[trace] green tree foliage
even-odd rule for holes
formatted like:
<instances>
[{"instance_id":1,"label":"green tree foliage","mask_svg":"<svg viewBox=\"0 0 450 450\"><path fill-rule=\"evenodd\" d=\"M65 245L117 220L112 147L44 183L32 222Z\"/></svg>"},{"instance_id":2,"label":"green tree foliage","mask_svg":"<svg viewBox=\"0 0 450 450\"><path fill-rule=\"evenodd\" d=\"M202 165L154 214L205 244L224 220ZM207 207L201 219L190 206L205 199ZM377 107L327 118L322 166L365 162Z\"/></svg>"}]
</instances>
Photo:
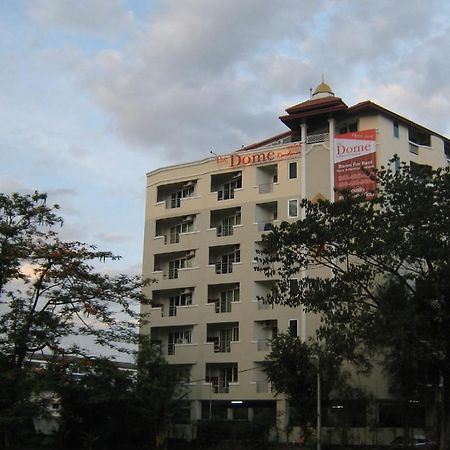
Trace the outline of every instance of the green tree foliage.
<instances>
[{"instance_id":1,"label":"green tree foliage","mask_svg":"<svg viewBox=\"0 0 450 450\"><path fill-rule=\"evenodd\" d=\"M60 446L65 449L113 449L136 448L138 437L131 432L134 427L134 422L140 419L133 413L134 389L134 380L131 372L119 369L112 361L104 359L91 360L86 358L63 361L56 359L50 362L47 378L54 378L49 387L53 389L60 400L60 411L59 428L57 436Z\"/></svg>"},{"instance_id":2,"label":"green tree foliage","mask_svg":"<svg viewBox=\"0 0 450 450\"><path fill-rule=\"evenodd\" d=\"M22 429L19 424L19 415L27 413L28 422L34 410L28 406L38 385L33 382L33 372L29 362L31 356L37 352L53 353L60 356L72 353L83 353L82 349L75 346L67 348L63 345L65 338L73 336L90 336L98 344L121 349L124 343L138 343L137 325L141 318L137 310L140 304L147 301L142 293L143 282L140 277L122 275L112 276L99 272L96 266L102 261L119 259L110 252L99 251L95 247L78 242L62 242L54 229L62 224L62 220L56 213L57 206L47 206L45 194L36 193L32 195L0 195L0 363L2 369L0 379L0 430L4 446L11 445L12 435ZM15 416L18 421L16 426L11 425Z\"/></svg>"},{"instance_id":3,"label":"green tree foliage","mask_svg":"<svg viewBox=\"0 0 450 450\"><path fill-rule=\"evenodd\" d=\"M301 304L310 312L320 313L322 318L319 334L336 351L351 360L368 361L369 351L385 352L388 373L401 379L411 368L400 364L422 358L420 367L416 364L417 377L408 377L409 389L417 390L420 383L432 385L436 392L442 383L441 404L441 448L450 448L450 306L449 291L450 269L450 229L449 222L450 200L450 173L448 169L422 170L416 167L410 168L403 164L397 172L390 165L377 173L378 190L372 201L345 191L341 202L322 201L315 203L305 200L301 203L305 218L295 223L283 223L263 238L264 247L259 257L259 269L270 275L276 274L280 281L269 297L269 301L294 306ZM294 292L289 288L293 277L299 278L298 287Z\"/></svg>"},{"instance_id":4,"label":"green tree foliage","mask_svg":"<svg viewBox=\"0 0 450 450\"><path fill-rule=\"evenodd\" d=\"M158 348L152 345L146 337L142 336L137 361L137 376L135 390L135 400L134 405L137 415L140 419L137 424L136 432L144 437L150 448L166 449L169 428L179 413L188 392L187 385L188 380L183 373L180 373L176 366L170 365L165 361Z\"/></svg>"},{"instance_id":5,"label":"green tree foliage","mask_svg":"<svg viewBox=\"0 0 450 450\"><path fill-rule=\"evenodd\" d=\"M341 399L344 388L348 387L345 373L342 369L342 359L321 348L314 342L304 342L299 337L289 334L280 334L271 340L271 353L265 357L264 370L276 394L285 394L289 401L290 407L294 410L296 423L301 427L305 440L309 434L309 427L315 426L317 418L317 396L318 370L320 375L321 404L325 406L333 394Z\"/></svg>"}]
</instances>

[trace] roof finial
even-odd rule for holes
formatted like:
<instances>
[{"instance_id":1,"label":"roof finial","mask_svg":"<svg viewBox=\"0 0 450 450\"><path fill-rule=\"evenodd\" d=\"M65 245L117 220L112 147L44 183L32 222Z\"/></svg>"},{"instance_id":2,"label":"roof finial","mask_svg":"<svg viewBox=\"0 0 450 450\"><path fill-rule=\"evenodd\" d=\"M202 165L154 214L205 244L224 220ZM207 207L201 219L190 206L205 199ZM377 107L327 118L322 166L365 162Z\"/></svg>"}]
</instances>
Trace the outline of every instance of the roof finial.
<instances>
[{"instance_id":1,"label":"roof finial","mask_svg":"<svg viewBox=\"0 0 450 450\"><path fill-rule=\"evenodd\" d=\"M335 96L331 88L328 84L325 83L324 78L324 74L322 71L322 80L315 90L312 96L314 98L319 98L331 96Z\"/></svg>"}]
</instances>

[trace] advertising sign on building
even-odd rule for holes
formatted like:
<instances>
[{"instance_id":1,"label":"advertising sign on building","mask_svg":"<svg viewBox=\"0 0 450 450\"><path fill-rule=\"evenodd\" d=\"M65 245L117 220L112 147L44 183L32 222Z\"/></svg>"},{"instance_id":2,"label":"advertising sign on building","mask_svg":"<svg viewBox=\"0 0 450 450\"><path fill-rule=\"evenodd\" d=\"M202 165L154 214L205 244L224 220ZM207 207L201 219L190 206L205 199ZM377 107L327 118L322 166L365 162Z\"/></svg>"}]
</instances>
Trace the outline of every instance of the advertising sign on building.
<instances>
[{"instance_id":1,"label":"advertising sign on building","mask_svg":"<svg viewBox=\"0 0 450 450\"><path fill-rule=\"evenodd\" d=\"M256 152L246 153L248 152L236 152L229 155L217 156L216 159L217 163L222 165L224 164L231 168L246 166L268 162L282 160L300 156L301 146L301 142L294 142L277 147L273 149L262 149Z\"/></svg>"},{"instance_id":2,"label":"advertising sign on building","mask_svg":"<svg viewBox=\"0 0 450 450\"><path fill-rule=\"evenodd\" d=\"M339 200L343 197L339 190L349 190L354 193L360 194L364 194L369 198L373 195L372 193L376 187L376 181L370 177L370 173L376 169L376 129L366 130L336 135L334 141L334 173L335 201Z\"/></svg>"}]
</instances>

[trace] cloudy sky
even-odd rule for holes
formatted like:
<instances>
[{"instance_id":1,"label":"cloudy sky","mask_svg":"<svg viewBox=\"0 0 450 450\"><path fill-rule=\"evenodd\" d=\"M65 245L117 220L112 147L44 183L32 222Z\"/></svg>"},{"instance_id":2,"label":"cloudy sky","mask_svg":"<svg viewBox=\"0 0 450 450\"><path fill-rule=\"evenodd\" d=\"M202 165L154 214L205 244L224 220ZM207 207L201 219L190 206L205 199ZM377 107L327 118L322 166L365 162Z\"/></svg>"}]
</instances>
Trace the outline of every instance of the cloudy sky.
<instances>
[{"instance_id":1,"label":"cloudy sky","mask_svg":"<svg viewBox=\"0 0 450 450\"><path fill-rule=\"evenodd\" d=\"M450 136L450 2L440 0L195 0L0 0L0 192L30 192L36 190L48 192L51 203L60 203L65 220L62 237L96 244L125 256L115 269L140 273L144 218L145 173L161 166L208 156L210 149L222 154L285 130L277 118L289 106L305 100L322 76L348 105L370 99L444 135Z\"/></svg>"}]
</instances>

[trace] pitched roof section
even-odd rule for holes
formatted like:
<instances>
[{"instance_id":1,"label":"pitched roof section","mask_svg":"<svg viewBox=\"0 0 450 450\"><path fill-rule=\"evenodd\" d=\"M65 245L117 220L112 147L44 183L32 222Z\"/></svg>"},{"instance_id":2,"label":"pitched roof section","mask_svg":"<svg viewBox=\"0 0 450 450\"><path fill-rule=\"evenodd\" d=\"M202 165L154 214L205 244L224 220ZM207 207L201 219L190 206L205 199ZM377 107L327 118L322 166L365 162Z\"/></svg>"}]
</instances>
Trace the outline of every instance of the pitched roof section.
<instances>
[{"instance_id":1,"label":"pitched roof section","mask_svg":"<svg viewBox=\"0 0 450 450\"><path fill-rule=\"evenodd\" d=\"M291 135L293 131L289 131L282 133L252 144L248 145L237 150L235 151L237 152L250 150L262 147L278 141L278 140L283 139Z\"/></svg>"},{"instance_id":2,"label":"pitched roof section","mask_svg":"<svg viewBox=\"0 0 450 450\"><path fill-rule=\"evenodd\" d=\"M369 100L367 100L356 104L348 108L347 113L350 114L378 113L382 115L387 116L409 126L412 126L416 128L420 129L425 132L432 134L441 138L448 142L450 139L444 136L413 121L387 109Z\"/></svg>"},{"instance_id":3,"label":"pitched roof section","mask_svg":"<svg viewBox=\"0 0 450 450\"><path fill-rule=\"evenodd\" d=\"M287 115L278 118L288 127L292 130L298 129L302 120L306 118L338 112L346 111L348 108L341 98L332 96L329 96L321 98L308 100L304 102L286 109Z\"/></svg>"},{"instance_id":4,"label":"pitched roof section","mask_svg":"<svg viewBox=\"0 0 450 450\"><path fill-rule=\"evenodd\" d=\"M329 97L325 97L314 99L310 99L299 104L290 107L286 109L287 114L292 114L314 110L319 109L328 108L326 107L341 105L342 109L347 108L347 105L343 102L341 98L332 96L327 96Z\"/></svg>"}]
</instances>

